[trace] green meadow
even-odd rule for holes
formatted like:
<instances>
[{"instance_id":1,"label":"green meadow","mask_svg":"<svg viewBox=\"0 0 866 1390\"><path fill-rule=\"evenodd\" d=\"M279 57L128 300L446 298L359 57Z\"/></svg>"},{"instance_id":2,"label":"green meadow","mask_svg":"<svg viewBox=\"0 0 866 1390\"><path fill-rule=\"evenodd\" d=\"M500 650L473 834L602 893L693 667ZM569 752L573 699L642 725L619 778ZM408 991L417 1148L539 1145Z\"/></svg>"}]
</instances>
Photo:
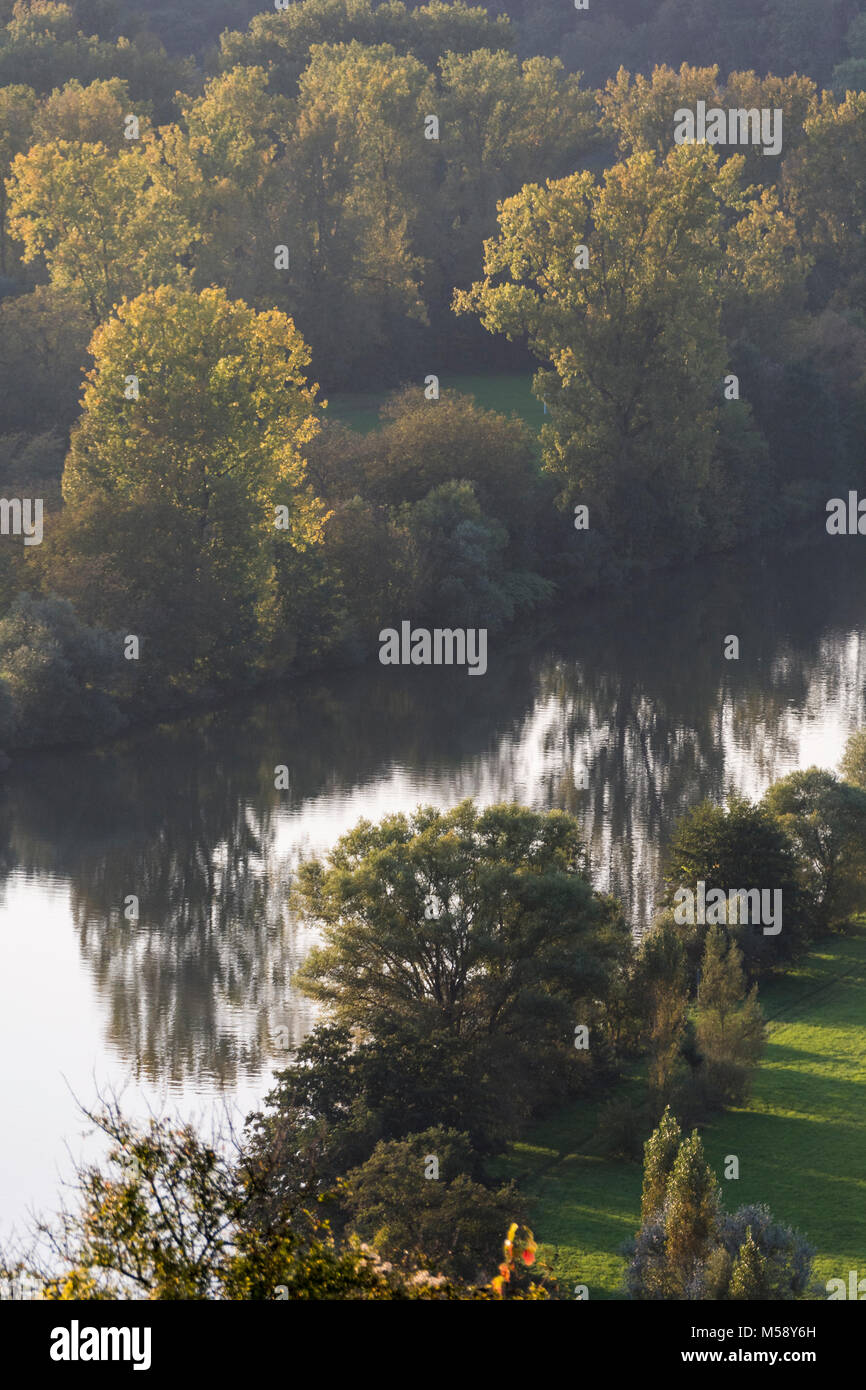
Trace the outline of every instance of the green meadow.
<instances>
[{"instance_id":1,"label":"green meadow","mask_svg":"<svg viewBox=\"0 0 866 1390\"><path fill-rule=\"evenodd\" d=\"M533 429L539 429L543 419L543 406L532 394L530 375L498 373L494 374L444 374L440 376L440 391L454 390L473 396L479 406L506 414L516 414ZM334 419L361 433L367 433L378 428L380 424L380 411L388 393L337 393L329 397L326 418Z\"/></svg>"},{"instance_id":2,"label":"green meadow","mask_svg":"<svg viewBox=\"0 0 866 1390\"><path fill-rule=\"evenodd\" d=\"M748 1107L727 1112L701 1128L707 1155L719 1177L728 1208L764 1201L776 1218L801 1230L816 1249L814 1273L822 1288L832 1276L847 1279L849 1269L866 1276L866 930L862 925L855 936L826 940L783 979L764 988L761 998L768 1025L768 1043ZM624 1260L620 1247L638 1229L641 1165L602 1159L591 1151L595 1109L578 1105L536 1128L525 1142L515 1145L505 1172L516 1177L532 1201L531 1221L545 1256L565 1285L587 1284L591 1299L620 1299ZM724 1179L726 1155L739 1157L739 1180Z\"/></svg>"}]
</instances>

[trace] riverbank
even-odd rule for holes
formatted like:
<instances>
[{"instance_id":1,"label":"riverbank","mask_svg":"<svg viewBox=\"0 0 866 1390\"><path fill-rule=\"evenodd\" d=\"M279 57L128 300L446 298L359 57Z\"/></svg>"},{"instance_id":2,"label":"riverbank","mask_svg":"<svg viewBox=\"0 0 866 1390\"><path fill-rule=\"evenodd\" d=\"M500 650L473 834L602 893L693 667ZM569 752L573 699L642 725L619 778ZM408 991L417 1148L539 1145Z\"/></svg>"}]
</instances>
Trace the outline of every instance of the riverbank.
<instances>
[{"instance_id":1,"label":"riverbank","mask_svg":"<svg viewBox=\"0 0 866 1390\"><path fill-rule=\"evenodd\" d=\"M764 604L776 570L796 580L797 556L817 556L827 537L811 528L769 535L758 556L751 544L690 562L661 564L648 575L625 577L613 585L600 582L592 589L571 593L567 584L562 584L547 603L540 603L493 632L489 645L493 666L498 658L508 660L515 651L526 651L556 632L571 630L577 621L594 630L636 623L644 640L647 614L655 614L664 627L676 628L688 594L705 593L706 611L717 610L726 632L734 630L730 621L738 621L740 640L755 622L755 612ZM122 722L116 731L70 741L13 743L0 750L0 775L31 756L111 747L132 735L187 719L204 718L253 701L304 693L318 683L352 679L360 672L378 668L379 636L374 631L366 654L356 649L341 651L339 658L300 667L282 678L265 671L230 687L208 687L185 693L149 690L146 702L118 701ZM731 594L740 587L740 575L754 575L756 587L754 597L747 605L731 604ZM847 557L840 542L827 557L844 568ZM809 609L811 590L803 596Z\"/></svg>"}]
</instances>

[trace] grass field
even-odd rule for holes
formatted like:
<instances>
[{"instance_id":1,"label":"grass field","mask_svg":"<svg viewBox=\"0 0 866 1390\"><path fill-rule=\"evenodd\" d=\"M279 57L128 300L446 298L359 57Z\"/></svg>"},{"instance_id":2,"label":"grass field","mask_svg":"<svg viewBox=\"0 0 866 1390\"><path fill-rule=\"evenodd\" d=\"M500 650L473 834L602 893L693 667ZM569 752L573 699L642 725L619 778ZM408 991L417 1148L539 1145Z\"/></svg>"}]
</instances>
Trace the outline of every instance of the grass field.
<instances>
[{"instance_id":1,"label":"grass field","mask_svg":"<svg viewBox=\"0 0 866 1390\"><path fill-rule=\"evenodd\" d=\"M851 1269L866 1277L866 928L853 937L825 942L785 978L764 989L762 1003L769 1026L768 1044L748 1108L727 1112L702 1130L706 1152L721 1182L726 1206L732 1209L750 1202L766 1202L775 1217L799 1229L816 1248L814 1272L822 1287L831 1276L846 1279ZM641 1165L599 1159L589 1151L595 1113L585 1106L576 1106L553 1121L537 1127L527 1142L516 1145L504 1172L516 1176L533 1203L531 1221L546 1256L566 1285L587 1284L591 1299L620 1298L624 1262L619 1248L638 1228ZM740 1180L723 1180L726 1154L740 1157Z\"/></svg>"},{"instance_id":2,"label":"grass field","mask_svg":"<svg viewBox=\"0 0 866 1390\"><path fill-rule=\"evenodd\" d=\"M514 413L527 422L532 429L539 429L543 418L543 407L531 392L531 375L499 374L482 375L441 375L440 380L441 391L456 390L474 396L480 406L507 414ZM358 393L339 393L328 398L327 417L335 419L360 432L366 433L379 427L380 421L379 411L387 393L364 394Z\"/></svg>"}]
</instances>

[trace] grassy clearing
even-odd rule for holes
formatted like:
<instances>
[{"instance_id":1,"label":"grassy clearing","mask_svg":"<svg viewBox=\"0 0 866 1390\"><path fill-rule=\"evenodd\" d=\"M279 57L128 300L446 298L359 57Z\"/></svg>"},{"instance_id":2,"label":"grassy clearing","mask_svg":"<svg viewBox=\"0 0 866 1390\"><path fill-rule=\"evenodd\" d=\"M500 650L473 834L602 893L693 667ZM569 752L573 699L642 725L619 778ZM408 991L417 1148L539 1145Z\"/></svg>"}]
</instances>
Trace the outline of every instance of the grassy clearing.
<instances>
[{"instance_id":1,"label":"grassy clearing","mask_svg":"<svg viewBox=\"0 0 866 1390\"><path fill-rule=\"evenodd\" d=\"M826 941L783 979L765 988L761 998L769 1026L768 1044L748 1108L730 1111L703 1128L707 1156L719 1176L727 1207L766 1201L775 1217L802 1230L816 1248L815 1273L821 1285L854 1269L866 1276L866 930L862 926L854 937ZM517 1176L533 1203L531 1219L545 1255L566 1284L588 1284L591 1299L619 1298L624 1261L619 1250L638 1227L641 1166L597 1158L590 1150L596 1108L578 1105L535 1129L527 1141L516 1145L503 1172ZM740 1157L740 1178L737 1182L723 1180L726 1154Z\"/></svg>"},{"instance_id":2,"label":"grassy clearing","mask_svg":"<svg viewBox=\"0 0 866 1390\"><path fill-rule=\"evenodd\" d=\"M457 375L443 374L440 378L440 390L455 390L474 396L479 406L506 414L516 414L535 430L539 430L543 419L543 407L532 394L530 375L499 374ZM329 398L326 415L364 434L380 427L379 411L388 393L339 393Z\"/></svg>"}]
</instances>

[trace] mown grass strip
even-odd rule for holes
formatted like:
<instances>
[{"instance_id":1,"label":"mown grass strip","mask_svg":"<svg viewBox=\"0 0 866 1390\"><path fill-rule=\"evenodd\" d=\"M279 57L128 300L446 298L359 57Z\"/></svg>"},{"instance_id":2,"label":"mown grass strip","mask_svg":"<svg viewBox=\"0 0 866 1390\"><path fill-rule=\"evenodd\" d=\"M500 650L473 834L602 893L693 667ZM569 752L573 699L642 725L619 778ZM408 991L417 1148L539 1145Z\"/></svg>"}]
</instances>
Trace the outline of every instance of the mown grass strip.
<instances>
[{"instance_id":1,"label":"mown grass strip","mask_svg":"<svg viewBox=\"0 0 866 1390\"><path fill-rule=\"evenodd\" d=\"M854 1268L866 1277L866 931L861 926L853 936L824 941L796 968L764 989L761 1000L769 1023L768 1045L747 1107L722 1114L702 1129L707 1154L720 1178L727 1207L764 1201L776 1218L799 1228L816 1248L815 1273L821 1284ZM502 1173L516 1176L532 1203L531 1219L542 1251L566 1286L586 1283L593 1299L622 1298L623 1242L633 1235L639 1220L641 1165L603 1159L591 1152L597 1107L582 1103L535 1127L527 1140L515 1145ZM740 1159L740 1178L734 1182L723 1179L727 1154Z\"/></svg>"}]
</instances>

